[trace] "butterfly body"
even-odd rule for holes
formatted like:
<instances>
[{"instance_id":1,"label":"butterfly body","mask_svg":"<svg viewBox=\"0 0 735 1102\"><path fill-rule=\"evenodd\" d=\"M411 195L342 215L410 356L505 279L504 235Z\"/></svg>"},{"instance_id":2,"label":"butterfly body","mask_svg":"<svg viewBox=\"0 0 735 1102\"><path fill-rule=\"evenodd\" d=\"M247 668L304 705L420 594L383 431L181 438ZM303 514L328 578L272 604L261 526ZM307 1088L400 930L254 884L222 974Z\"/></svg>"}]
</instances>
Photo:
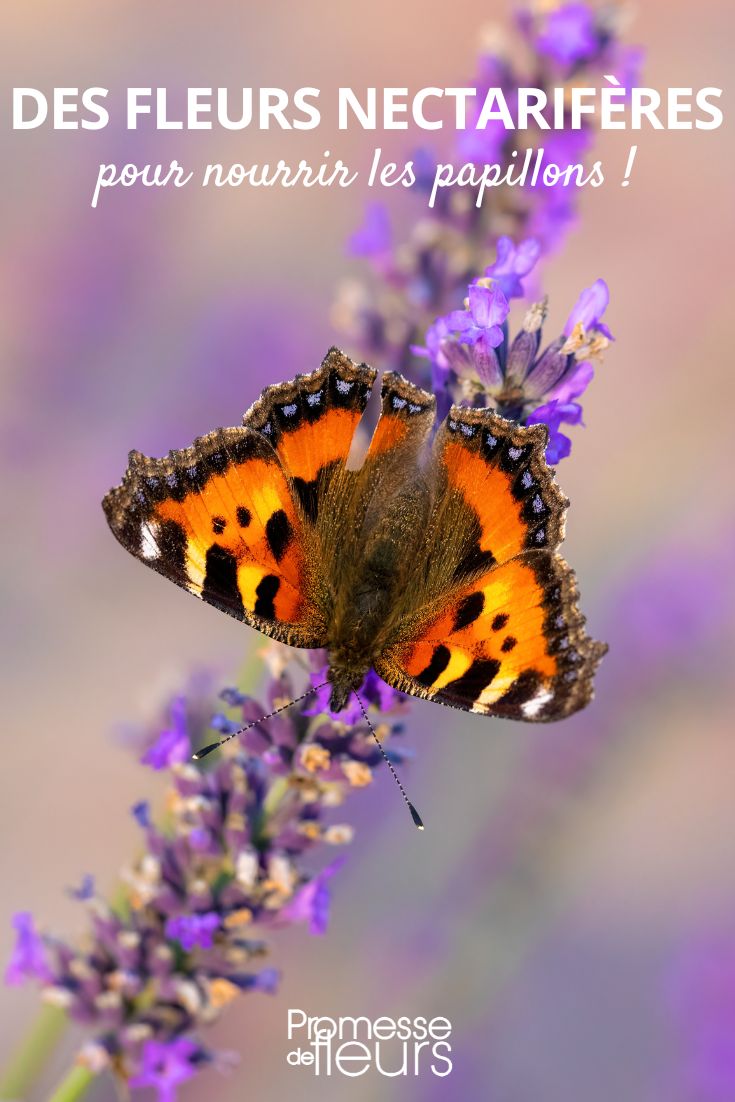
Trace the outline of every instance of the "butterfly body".
<instances>
[{"instance_id":1,"label":"butterfly body","mask_svg":"<svg viewBox=\"0 0 735 1102\"><path fill-rule=\"evenodd\" d=\"M417 471L410 472L416 480L391 496L372 523L368 512L357 542L357 553L343 579L341 590L335 594L333 619L328 642L329 667L328 676L333 688L330 706L334 712L345 707L350 692L359 688L367 674L398 633L400 621L401 595L405 590L422 536L421 519L428 512L428 495Z\"/></svg>"},{"instance_id":2,"label":"butterfly body","mask_svg":"<svg viewBox=\"0 0 735 1102\"><path fill-rule=\"evenodd\" d=\"M328 650L332 710L340 711L371 668L392 686L414 695L480 713L534 721L560 718L585 705L592 695L593 673L605 648L585 635L573 574L559 554L566 504L544 459L545 427L520 427L488 410L453 409L433 440L435 398L394 373L383 376L381 413L361 467L347 462L376 373L332 349L317 372L268 388L243 418L243 427L218 430L159 461L133 452L122 484L107 495L103 504L113 533L133 555L208 603L291 645Z\"/></svg>"}]
</instances>

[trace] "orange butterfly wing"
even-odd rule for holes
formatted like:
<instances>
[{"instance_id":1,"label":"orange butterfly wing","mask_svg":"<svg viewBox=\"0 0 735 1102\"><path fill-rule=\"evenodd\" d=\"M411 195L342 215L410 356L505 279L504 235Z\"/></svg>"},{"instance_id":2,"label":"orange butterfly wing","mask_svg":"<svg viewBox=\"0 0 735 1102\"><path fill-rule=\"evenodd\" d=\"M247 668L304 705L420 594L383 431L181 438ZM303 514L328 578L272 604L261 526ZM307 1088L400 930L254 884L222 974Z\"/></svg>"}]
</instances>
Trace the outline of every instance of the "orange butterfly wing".
<instances>
[{"instance_id":1,"label":"orange butterfly wing","mask_svg":"<svg viewBox=\"0 0 735 1102\"><path fill-rule=\"evenodd\" d=\"M191 447L157 460L133 451L123 481L104 498L103 507L114 535L134 556L200 598L269 635L299 647L321 647L327 643L330 597L316 549L315 523L323 495L331 479L342 471L375 374L371 369L357 366L333 349L316 372L268 389L243 419L245 426L218 430L195 441Z\"/></svg>"},{"instance_id":2,"label":"orange butterfly wing","mask_svg":"<svg viewBox=\"0 0 735 1102\"><path fill-rule=\"evenodd\" d=\"M593 674L607 647L591 640L584 631L573 573L555 550L563 535L565 502L544 459L545 427L521 428L487 410L465 410L454 407L436 439L435 454L436 499L428 534L426 559L418 566L429 600L419 613L406 615L394 641L375 664L380 677L401 691L467 710L525 720L558 719L586 705L592 694Z\"/></svg>"},{"instance_id":3,"label":"orange butterfly wing","mask_svg":"<svg viewBox=\"0 0 735 1102\"><path fill-rule=\"evenodd\" d=\"M296 377L293 381L268 387L243 417L243 425L257 431L269 441L291 481L297 498L307 519L314 524L331 489L344 482L345 466L355 434L377 373L365 364L357 365L337 349L331 348L317 372Z\"/></svg>"}]
</instances>

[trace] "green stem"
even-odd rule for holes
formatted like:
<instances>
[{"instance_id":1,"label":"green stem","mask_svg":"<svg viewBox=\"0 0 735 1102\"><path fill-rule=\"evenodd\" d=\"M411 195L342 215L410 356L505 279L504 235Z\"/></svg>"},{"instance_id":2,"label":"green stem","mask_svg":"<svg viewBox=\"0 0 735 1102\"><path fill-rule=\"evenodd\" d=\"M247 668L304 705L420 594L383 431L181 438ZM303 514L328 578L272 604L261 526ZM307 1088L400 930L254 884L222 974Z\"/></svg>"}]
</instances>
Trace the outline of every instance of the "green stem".
<instances>
[{"instance_id":1,"label":"green stem","mask_svg":"<svg viewBox=\"0 0 735 1102\"><path fill-rule=\"evenodd\" d=\"M270 786L263 803L263 817L266 822L272 816L289 790L289 786L287 778L278 776Z\"/></svg>"},{"instance_id":2,"label":"green stem","mask_svg":"<svg viewBox=\"0 0 735 1102\"><path fill-rule=\"evenodd\" d=\"M289 792L288 780L284 777L278 777L271 785L266 795L261 812L253 827L253 843L257 849L261 849L266 843L268 839L268 829L270 821L276 811Z\"/></svg>"},{"instance_id":3,"label":"green stem","mask_svg":"<svg viewBox=\"0 0 735 1102\"><path fill-rule=\"evenodd\" d=\"M0 1099L20 1099L26 1097L30 1088L55 1048L67 1024L67 1017L63 1010L51 1005L43 1005L31 1030L12 1059L0 1081Z\"/></svg>"},{"instance_id":4,"label":"green stem","mask_svg":"<svg viewBox=\"0 0 735 1102\"><path fill-rule=\"evenodd\" d=\"M75 1065L61 1082L51 1096L49 1102L74 1102L83 1097L94 1078L96 1073L81 1065Z\"/></svg>"}]
</instances>

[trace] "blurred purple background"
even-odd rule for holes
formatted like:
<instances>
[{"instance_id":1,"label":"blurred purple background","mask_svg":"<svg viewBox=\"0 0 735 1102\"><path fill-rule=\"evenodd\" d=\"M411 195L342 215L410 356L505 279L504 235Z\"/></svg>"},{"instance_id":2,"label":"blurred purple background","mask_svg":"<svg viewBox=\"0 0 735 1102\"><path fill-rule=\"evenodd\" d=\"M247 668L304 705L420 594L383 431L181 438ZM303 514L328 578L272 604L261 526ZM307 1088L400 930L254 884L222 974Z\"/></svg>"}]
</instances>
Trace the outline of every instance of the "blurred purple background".
<instances>
[{"instance_id":1,"label":"blurred purple background","mask_svg":"<svg viewBox=\"0 0 735 1102\"><path fill-rule=\"evenodd\" d=\"M559 478L572 503L565 551L578 573L591 631L611 644L592 708L564 725L536 729L459 716L418 701L412 710L409 790L429 825L423 837L412 831L387 775L353 798L348 816L359 830L348 864L336 879L332 927L325 940L286 930L273 949L284 978L278 997L246 996L215 1027L219 1047L239 1050L243 1063L228 1079L202 1078L183 1097L270 1098L368 1099L489 1098L501 1102L691 1100L680 1045L687 1023L669 995L676 961L709 928L734 928L735 742L732 737L733 581L732 379L732 134L727 124L719 132L642 133L631 187L618 187L631 136L608 132L597 144L612 181L582 196L580 226L543 273L556 329L582 287L603 275L611 287L610 324L617 338L585 401L586 424ZM368 190L108 190L95 211L88 202L100 161L255 162L319 158L325 149L364 170L374 144L402 152L407 136L336 132L328 117L318 131L129 133L113 123L102 132L9 131L11 87L108 86L118 115L125 86L319 86L325 103L339 85L452 85L468 79L483 26L508 17L506 4L459 0L445 7L377 0L369 9L331 3L245 5L51 3L8 5L0 54L3 76L0 310L3 487L2 606L4 755L0 807L3 837L0 957L10 952L9 913L23 906L70 935L82 922L63 890L90 871L109 889L138 839L128 808L138 797L160 797L160 784L112 739L119 722L140 719L193 666L231 670L262 645L259 637L143 570L113 542L98 503L120 477L129 447L158 455L219 424L235 424L263 385L314 368L337 335L329 322L336 284L354 269L343 243L360 219ZM318 1080L286 1066L286 1011L289 1006L326 1014L444 1014L453 1021L454 1071L449 1080ZM692 6L676 0L638 11L633 38L646 47L645 81L654 87L715 85L727 88L735 13L723 0ZM5 990L0 1010L0 1058L11 1052L36 1010L36 993ZM92 1097L113 1098L112 1084L101 1080Z\"/></svg>"}]
</instances>

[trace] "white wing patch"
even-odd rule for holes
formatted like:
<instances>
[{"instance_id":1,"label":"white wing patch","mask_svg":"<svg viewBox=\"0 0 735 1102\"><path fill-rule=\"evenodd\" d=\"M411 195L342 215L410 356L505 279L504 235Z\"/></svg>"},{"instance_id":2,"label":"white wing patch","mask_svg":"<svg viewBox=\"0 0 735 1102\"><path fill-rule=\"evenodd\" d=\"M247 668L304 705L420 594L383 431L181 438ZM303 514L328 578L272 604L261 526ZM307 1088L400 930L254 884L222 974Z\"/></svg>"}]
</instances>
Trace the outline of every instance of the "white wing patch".
<instances>
[{"instance_id":1,"label":"white wing patch","mask_svg":"<svg viewBox=\"0 0 735 1102\"><path fill-rule=\"evenodd\" d=\"M146 521L141 525L140 532L140 553L143 558L148 561L153 561L160 558L161 550L158 541L160 534L160 525L155 521Z\"/></svg>"},{"instance_id":2,"label":"white wing patch","mask_svg":"<svg viewBox=\"0 0 735 1102\"><path fill-rule=\"evenodd\" d=\"M540 711L553 697L553 693L547 689L541 689L536 695L521 705L521 710L526 718L533 719Z\"/></svg>"}]
</instances>

